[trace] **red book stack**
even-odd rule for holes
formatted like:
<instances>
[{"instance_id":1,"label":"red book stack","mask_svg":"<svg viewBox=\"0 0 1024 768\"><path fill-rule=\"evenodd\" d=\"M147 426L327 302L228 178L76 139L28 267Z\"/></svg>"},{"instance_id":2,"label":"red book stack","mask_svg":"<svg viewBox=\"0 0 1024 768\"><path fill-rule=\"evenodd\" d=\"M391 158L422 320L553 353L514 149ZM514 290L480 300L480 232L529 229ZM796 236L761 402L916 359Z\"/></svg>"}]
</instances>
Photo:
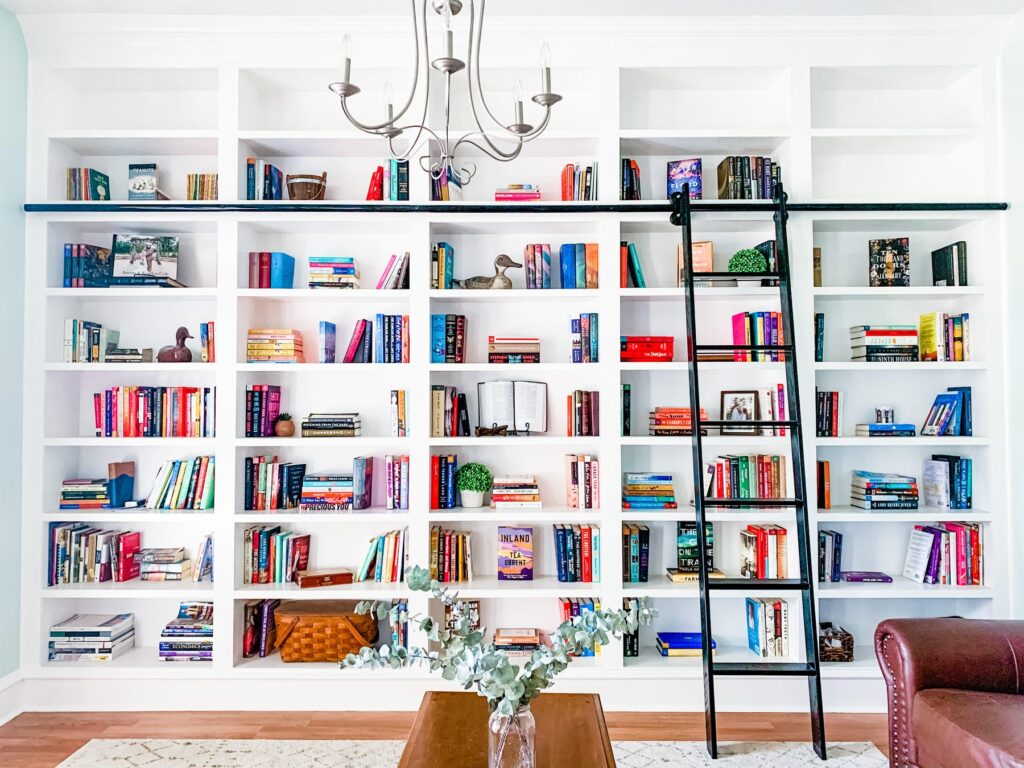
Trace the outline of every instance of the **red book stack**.
<instances>
[{"instance_id":1,"label":"red book stack","mask_svg":"<svg viewBox=\"0 0 1024 768\"><path fill-rule=\"evenodd\" d=\"M621 336L620 341L620 360L624 362L672 362L674 355L674 338L670 336Z\"/></svg>"}]
</instances>

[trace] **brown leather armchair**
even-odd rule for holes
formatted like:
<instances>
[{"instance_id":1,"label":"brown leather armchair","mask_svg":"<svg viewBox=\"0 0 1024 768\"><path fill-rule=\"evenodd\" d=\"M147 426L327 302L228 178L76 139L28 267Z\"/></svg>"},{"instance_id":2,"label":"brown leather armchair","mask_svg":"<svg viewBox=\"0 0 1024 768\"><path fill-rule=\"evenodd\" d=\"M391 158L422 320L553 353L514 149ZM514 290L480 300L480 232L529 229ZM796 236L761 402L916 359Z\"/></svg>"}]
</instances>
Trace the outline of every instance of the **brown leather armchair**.
<instances>
[{"instance_id":1,"label":"brown leather armchair","mask_svg":"<svg viewBox=\"0 0 1024 768\"><path fill-rule=\"evenodd\" d=\"M888 690L890 763L893 768L1024 768L1024 621L995 621L954 618L928 619L894 619L883 621L875 631L875 650Z\"/></svg>"}]
</instances>

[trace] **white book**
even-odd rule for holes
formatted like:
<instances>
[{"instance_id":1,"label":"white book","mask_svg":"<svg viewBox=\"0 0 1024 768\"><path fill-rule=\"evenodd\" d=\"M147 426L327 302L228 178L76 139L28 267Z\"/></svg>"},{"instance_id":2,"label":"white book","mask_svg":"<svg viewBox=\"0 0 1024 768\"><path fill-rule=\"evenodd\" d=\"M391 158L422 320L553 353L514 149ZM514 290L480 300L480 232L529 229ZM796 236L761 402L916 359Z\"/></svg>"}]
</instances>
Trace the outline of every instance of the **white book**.
<instances>
[{"instance_id":1,"label":"white book","mask_svg":"<svg viewBox=\"0 0 1024 768\"><path fill-rule=\"evenodd\" d=\"M925 506L946 508L950 506L950 493L948 463L941 461L928 460L924 462L922 481L922 488Z\"/></svg>"},{"instance_id":2,"label":"white book","mask_svg":"<svg viewBox=\"0 0 1024 768\"><path fill-rule=\"evenodd\" d=\"M934 540L933 534L925 531L915 529L911 533L908 545L903 573L904 577L918 583L923 583L926 574Z\"/></svg>"},{"instance_id":3,"label":"white book","mask_svg":"<svg viewBox=\"0 0 1024 768\"><path fill-rule=\"evenodd\" d=\"M786 657L790 656L789 629L788 623L789 617L789 610L787 601L781 600L781 627L780 650L780 656Z\"/></svg>"},{"instance_id":4,"label":"white book","mask_svg":"<svg viewBox=\"0 0 1024 768\"><path fill-rule=\"evenodd\" d=\"M479 423L484 426L505 425L518 432L542 433L547 431L547 385L543 382L517 381L491 381L478 384Z\"/></svg>"}]
</instances>

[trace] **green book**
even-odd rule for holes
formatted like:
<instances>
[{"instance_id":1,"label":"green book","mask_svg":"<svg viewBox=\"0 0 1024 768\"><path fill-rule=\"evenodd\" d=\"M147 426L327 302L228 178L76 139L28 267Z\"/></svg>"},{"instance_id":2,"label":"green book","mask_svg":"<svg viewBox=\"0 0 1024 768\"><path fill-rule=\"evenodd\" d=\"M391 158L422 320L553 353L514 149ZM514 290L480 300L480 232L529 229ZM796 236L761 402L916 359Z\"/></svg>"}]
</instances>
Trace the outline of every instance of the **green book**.
<instances>
[{"instance_id":1,"label":"green book","mask_svg":"<svg viewBox=\"0 0 1024 768\"><path fill-rule=\"evenodd\" d=\"M642 270L637 250L634 243L628 243L629 271L634 283L634 286L638 288L647 288Z\"/></svg>"}]
</instances>

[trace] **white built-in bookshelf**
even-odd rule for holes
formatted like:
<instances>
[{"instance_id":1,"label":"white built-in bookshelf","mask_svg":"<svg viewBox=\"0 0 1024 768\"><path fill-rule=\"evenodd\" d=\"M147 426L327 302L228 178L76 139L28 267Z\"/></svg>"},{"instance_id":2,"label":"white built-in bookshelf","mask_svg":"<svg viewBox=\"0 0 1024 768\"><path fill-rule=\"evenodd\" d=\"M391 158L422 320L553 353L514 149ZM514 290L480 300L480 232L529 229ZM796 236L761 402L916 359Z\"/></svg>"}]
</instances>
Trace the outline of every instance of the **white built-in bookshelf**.
<instances>
[{"instance_id":1,"label":"white built-in bookshelf","mask_svg":"<svg viewBox=\"0 0 1024 768\"><path fill-rule=\"evenodd\" d=\"M248 599L408 598L412 609L439 616L437 605L397 584L362 583L324 589L242 584L241 531L266 522L313 535L311 567L359 567L371 536L408 525L411 563L426 564L432 523L473 532L474 576L458 592L480 600L486 626L556 626L559 597L592 597L613 608L627 597L650 595L661 615L640 632L641 656L624 659L617 643L571 665L562 690L599 690L607 708L701 709L700 660L660 658L653 646L657 630L699 630L697 588L667 581L664 568L675 565L675 521L694 519L690 438L645 437L647 411L657 405L689 405L683 298L674 276L679 229L641 203L603 210L566 205L549 212L484 206L472 213L428 202L428 183L412 162L411 206L379 211L293 210L284 203L216 207L136 205L130 212L86 204L28 215L23 535L22 668L51 706L97 707L414 708L424 688L445 685L421 671L375 674L241 656L242 606ZM883 688L871 645L875 624L888 616L1005 616L1011 567L1006 468L1004 246L998 210L793 210L788 224L808 482L814 491L814 457L831 461L833 509L811 513L812 561L816 561L816 525L844 532L844 569L887 571L893 584L815 584L819 619L844 625L857 637L856 662L823 667L827 710L880 708ZM986 31L976 31L954 60L938 35L892 54L880 44L870 66L853 38L807 54L765 45L761 56L702 57L667 36L640 52L627 46L598 61L593 50L554 74L563 97L547 132L509 166L481 158L465 201L485 203L501 183L533 180L555 201L564 163L600 161L599 202L617 202L620 156L638 160L645 201L663 199L666 160L702 156L706 200L715 198L714 168L725 154L769 154L781 164L790 202L883 202L998 201L997 112ZM171 197L183 198L186 172L219 172L222 204L244 198L245 157L256 154L290 173L328 171L328 202L361 202L373 168L384 158L384 142L349 132L325 84L337 78L326 53L260 60L223 40L186 68L178 57L52 58L42 51L41 27L28 35L33 56L28 201L62 203L66 166L89 166L109 173L114 202L125 200L128 162L156 161ZM59 519L142 530L144 546L196 545L207 532L216 538L215 583L115 583L45 587L46 526ZM276 454L313 472L350 471L353 456L410 454L410 510L354 513L244 512L241 471L245 456ZM145 495L162 460L216 454L216 508L205 513L138 511L60 514L57 503L62 478L104 476L110 460L137 462L136 495ZM217 386L217 437L207 439L113 439L92 437L91 393L118 384ZM245 363L245 335L250 326L302 329L312 360L319 320L334 321L342 348L356 320L379 312L410 315L411 363L400 365L258 365ZM525 291L521 269L510 292L431 291L429 245L441 239L455 246L457 276L488 274L497 253L519 256L526 243L598 242L599 289ZM430 438L429 386L443 383L467 392L472 425L476 426L475 383L502 377L545 381L549 392L549 431L537 437ZM180 236L182 290L61 288L63 242L105 243L121 232ZM866 512L846 506L851 469L892 470L920 476L922 460L940 450L974 458L973 511ZM857 323L913 322L925 311L971 312L974 358L970 363L852 364L845 329ZM974 437L883 440L814 437L814 387L845 392L845 436L879 404L895 406L900 419L921 424L935 394L954 384L974 388ZM141 348L171 344L176 326L216 321L217 362L185 365L60 363L63 320L70 317L101 321ZM924 586L900 579L907 538L915 522L974 519L985 524L985 585L974 588ZM441 452L484 463L501 474L536 474L545 508L516 515L512 511L428 509L429 458ZM280 384L287 412L359 411L364 419L363 438L317 439L243 438L244 387L253 383ZM138 647L110 665L46 664L47 628L74 612L135 612ZM210 599L216 605L215 661L209 665L162 665L157 658L158 633L182 599ZM564 585L555 578L552 523L601 526L602 582ZM767 212L712 210L695 213L694 239L714 241L716 269L736 250L775 237ZM698 324L702 341L730 343L732 313L780 309L776 289L699 288ZM739 566L738 532L749 523L776 523L790 528L789 570L798 570L793 511L714 510L716 566L733 575ZM717 419L720 391L770 386L786 379L781 363L719 363L702 368L703 406ZM639 512L620 508L620 472L664 469L674 474L679 511ZM867 288L867 240L910 236L912 288ZM532 582L498 582L495 572L498 524L533 525L536 575ZM719 682L719 706L746 709L804 709L803 688L790 680L760 681L753 699L746 680ZM590 452L601 460L601 509L566 509L563 455ZM355 255L363 272L362 291L305 291L306 256ZM721 661L749 660L742 592L715 597L715 633ZM457 313L468 316L469 363L430 365L430 314ZM247 252L285 250L297 259L294 291L249 290ZM541 336L544 364L518 367L485 364L488 333ZM622 583L620 529L628 521L651 527L650 582ZM929 251L960 239L969 244L970 286L932 288ZM575 388L601 392L600 437L565 437L564 397ZM619 334L674 335L675 363L619 363ZM594 311L600 316L600 363L570 365L569 318ZM393 63L359 70L366 103L352 102L357 116L367 117L386 79L402 94L409 72ZM789 452L789 437L713 437L704 442L708 453ZM650 288L619 288L619 241L636 242ZM370 291L391 253L412 254L408 291ZM388 395L391 388L408 391L409 437L388 437ZM489 66L483 78L499 89L537 77L529 67ZM620 436L619 394L623 382L632 385L632 436ZM825 361L814 362L812 319L815 311L826 313ZM823 286L813 287L811 253L823 249ZM466 103L454 103L454 124L469 125ZM800 613L791 611L791 636L801 638ZM160 678L159 702L145 687ZM378 461L375 498L384 498Z\"/></svg>"}]
</instances>

